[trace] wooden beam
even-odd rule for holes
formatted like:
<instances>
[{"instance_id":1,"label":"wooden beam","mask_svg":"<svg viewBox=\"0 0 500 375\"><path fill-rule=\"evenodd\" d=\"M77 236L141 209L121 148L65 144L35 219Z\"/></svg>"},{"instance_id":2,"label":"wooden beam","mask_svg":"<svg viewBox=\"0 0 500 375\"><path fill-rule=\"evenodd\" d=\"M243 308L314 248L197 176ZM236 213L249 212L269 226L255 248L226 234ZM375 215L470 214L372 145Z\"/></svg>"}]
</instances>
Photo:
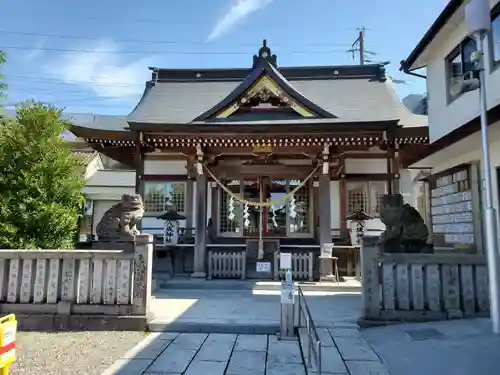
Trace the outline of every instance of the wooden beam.
<instances>
[{"instance_id":1,"label":"wooden beam","mask_svg":"<svg viewBox=\"0 0 500 375\"><path fill-rule=\"evenodd\" d=\"M268 164L264 164L262 165L241 165L237 166L219 165L210 167L211 171L219 178L231 178L235 179L239 177L252 176L264 176L283 177L306 178L312 171L312 166L292 166Z\"/></svg>"}]
</instances>

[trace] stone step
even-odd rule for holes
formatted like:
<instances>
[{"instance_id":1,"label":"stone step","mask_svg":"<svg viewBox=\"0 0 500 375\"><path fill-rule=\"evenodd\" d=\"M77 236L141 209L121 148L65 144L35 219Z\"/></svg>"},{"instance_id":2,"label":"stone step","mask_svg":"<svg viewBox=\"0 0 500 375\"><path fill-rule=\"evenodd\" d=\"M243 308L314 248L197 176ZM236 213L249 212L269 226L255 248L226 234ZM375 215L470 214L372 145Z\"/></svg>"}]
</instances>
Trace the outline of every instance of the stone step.
<instances>
[{"instance_id":1,"label":"stone step","mask_svg":"<svg viewBox=\"0 0 500 375\"><path fill-rule=\"evenodd\" d=\"M189 333L204 333L208 334L212 333L229 334L251 334L274 335L279 331L279 322L254 322L232 321L221 319L211 319L207 321L207 319L200 320L190 319L183 319L171 320L159 318L151 320L148 324L148 330L151 332L166 332Z\"/></svg>"},{"instance_id":2,"label":"stone step","mask_svg":"<svg viewBox=\"0 0 500 375\"><path fill-rule=\"evenodd\" d=\"M237 280L218 280L174 279L168 280L159 276L154 277L156 289L198 290L249 290L272 291L278 291L281 287L281 283L277 281ZM295 285L300 285L303 291L324 292L347 292L349 293L361 291L360 283L354 278L346 278L346 280L337 284L333 282L296 282Z\"/></svg>"}]
</instances>

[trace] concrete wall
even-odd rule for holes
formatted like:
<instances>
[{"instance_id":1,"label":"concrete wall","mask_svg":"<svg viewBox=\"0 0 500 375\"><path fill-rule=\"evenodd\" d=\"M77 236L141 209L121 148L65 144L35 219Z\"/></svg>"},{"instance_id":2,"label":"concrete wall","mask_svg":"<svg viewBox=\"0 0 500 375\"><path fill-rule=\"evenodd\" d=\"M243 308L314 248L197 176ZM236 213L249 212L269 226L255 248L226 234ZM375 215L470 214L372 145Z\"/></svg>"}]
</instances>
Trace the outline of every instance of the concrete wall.
<instances>
[{"instance_id":1,"label":"concrete wall","mask_svg":"<svg viewBox=\"0 0 500 375\"><path fill-rule=\"evenodd\" d=\"M454 25L450 25L440 38L436 40L426 53L428 62L427 69L428 114L431 143L435 141L472 119L479 114L478 97L478 91L465 93L451 102L448 99L448 89L445 59L449 54L467 35L467 29L462 9L457 16L461 18ZM490 108L500 103L500 69L491 70L490 61L490 51L485 44L486 85L488 98L487 105ZM490 0L492 7L500 0Z\"/></svg>"}]
</instances>

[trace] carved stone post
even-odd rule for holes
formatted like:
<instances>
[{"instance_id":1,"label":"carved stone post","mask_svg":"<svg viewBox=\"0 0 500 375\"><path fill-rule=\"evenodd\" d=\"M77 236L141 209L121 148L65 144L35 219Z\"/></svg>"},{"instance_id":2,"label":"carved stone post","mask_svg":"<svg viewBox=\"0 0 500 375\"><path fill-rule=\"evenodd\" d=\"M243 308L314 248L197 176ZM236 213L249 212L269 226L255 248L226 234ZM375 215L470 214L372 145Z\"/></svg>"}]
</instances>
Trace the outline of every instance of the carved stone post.
<instances>
[{"instance_id":1,"label":"carved stone post","mask_svg":"<svg viewBox=\"0 0 500 375\"><path fill-rule=\"evenodd\" d=\"M362 306L361 319L367 320L379 318L381 307L379 273L379 261L380 256L378 242L378 237L372 236L364 236L362 240L362 244L360 252L361 259L362 295Z\"/></svg>"},{"instance_id":2,"label":"carved stone post","mask_svg":"<svg viewBox=\"0 0 500 375\"><path fill-rule=\"evenodd\" d=\"M194 272L190 277L199 278L205 278L206 276L205 264L206 252L206 239L207 217L207 175L205 173L197 176L196 201L196 210L195 227L196 231L194 255Z\"/></svg>"},{"instance_id":3,"label":"carved stone post","mask_svg":"<svg viewBox=\"0 0 500 375\"><path fill-rule=\"evenodd\" d=\"M151 308L152 278L153 241L153 235L146 234L136 235L135 239L133 289L133 315L147 315Z\"/></svg>"}]
</instances>

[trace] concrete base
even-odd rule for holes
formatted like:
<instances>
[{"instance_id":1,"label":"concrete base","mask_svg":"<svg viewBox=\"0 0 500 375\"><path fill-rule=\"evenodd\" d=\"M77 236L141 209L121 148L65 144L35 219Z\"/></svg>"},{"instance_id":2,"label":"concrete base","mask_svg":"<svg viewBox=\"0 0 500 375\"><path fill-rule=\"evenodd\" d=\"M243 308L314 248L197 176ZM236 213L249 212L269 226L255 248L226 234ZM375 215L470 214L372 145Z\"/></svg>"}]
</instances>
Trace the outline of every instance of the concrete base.
<instances>
[{"instance_id":1,"label":"concrete base","mask_svg":"<svg viewBox=\"0 0 500 375\"><path fill-rule=\"evenodd\" d=\"M115 316L93 315L61 315L39 314L32 314L26 315L20 314L16 314L16 318L19 324L18 329L20 331L54 332L57 331L146 331L148 320L146 316Z\"/></svg>"},{"instance_id":2,"label":"concrete base","mask_svg":"<svg viewBox=\"0 0 500 375\"><path fill-rule=\"evenodd\" d=\"M205 278L205 280L207 276L205 272L195 272L191 274L191 278L199 278L197 279Z\"/></svg>"}]
</instances>

